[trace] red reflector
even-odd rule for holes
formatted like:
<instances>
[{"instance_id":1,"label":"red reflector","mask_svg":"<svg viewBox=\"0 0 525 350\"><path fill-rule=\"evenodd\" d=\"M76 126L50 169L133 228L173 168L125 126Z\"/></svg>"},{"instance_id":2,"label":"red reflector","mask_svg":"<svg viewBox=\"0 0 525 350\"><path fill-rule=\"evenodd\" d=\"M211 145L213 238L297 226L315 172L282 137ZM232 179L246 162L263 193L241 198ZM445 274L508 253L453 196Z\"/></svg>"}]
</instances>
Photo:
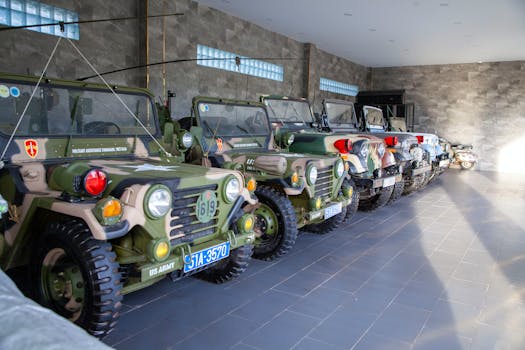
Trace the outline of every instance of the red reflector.
<instances>
[{"instance_id":1,"label":"red reflector","mask_svg":"<svg viewBox=\"0 0 525 350\"><path fill-rule=\"evenodd\" d=\"M351 148L351 141L347 139L340 139L336 141L335 140L334 145L339 152L342 153L348 153Z\"/></svg>"},{"instance_id":2,"label":"red reflector","mask_svg":"<svg viewBox=\"0 0 525 350\"><path fill-rule=\"evenodd\" d=\"M88 172L84 178L84 188L87 193L92 196L97 196L101 194L106 188L107 184L107 175L102 171L98 169L93 169Z\"/></svg>"},{"instance_id":3,"label":"red reflector","mask_svg":"<svg viewBox=\"0 0 525 350\"><path fill-rule=\"evenodd\" d=\"M393 147L397 145L398 143L398 137L396 136L389 136L384 138L385 142L387 145L388 146Z\"/></svg>"},{"instance_id":4,"label":"red reflector","mask_svg":"<svg viewBox=\"0 0 525 350\"><path fill-rule=\"evenodd\" d=\"M419 144L423 143L424 139L424 136L423 135L419 135L415 137L417 138Z\"/></svg>"}]
</instances>

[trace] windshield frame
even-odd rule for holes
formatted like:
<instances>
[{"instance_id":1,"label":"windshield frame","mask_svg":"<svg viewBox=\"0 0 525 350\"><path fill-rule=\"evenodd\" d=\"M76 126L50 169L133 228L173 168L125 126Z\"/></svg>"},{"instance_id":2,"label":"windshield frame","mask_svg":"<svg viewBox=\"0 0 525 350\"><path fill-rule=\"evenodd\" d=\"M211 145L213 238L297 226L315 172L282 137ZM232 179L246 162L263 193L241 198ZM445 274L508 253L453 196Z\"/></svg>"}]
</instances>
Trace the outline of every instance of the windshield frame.
<instances>
[{"instance_id":1,"label":"windshield frame","mask_svg":"<svg viewBox=\"0 0 525 350\"><path fill-rule=\"evenodd\" d=\"M373 106L365 105L361 108L363 108L363 118L365 122L367 127L372 131L384 131L386 130L385 119L383 112L380 108L375 107ZM381 119L383 123L382 125L376 124L371 124L368 119L368 113L365 113L366 110L370 110L375 111L380 110L381 112Z\"/></svg>"},{"instance_id":2,"label":"windshield frame","mask_svg":"<svg viewBox=\"0 0 525 350\"><path fill-rule=\"evenodd\" d=\"M45 134L27 133L20 133L18 129L14 135L14 138L50 138L54 139L67 138L71 137L75 139L80 138L117 138L140 137L149 136L141 126L137 125L138 129L143 131L140 133L100 134L96 133L89 134L65 133L49 133ZM152 130L148 129L152 136L158 139L161 134L160 126L156 106L151 95L142 91L131 91L117 88L115 92L120 95L131 95L145 97L149 103L150 107L151 115L153 119L151 127ZM91 86L82 86L56 83L52 79L48 82L44 79L38 86L39 89L43 88L85 91L93 91L107 94L112 96L114 103L121 105L120 101L116 98L110 90L106 88ZM0 78L0 84L16 84L28 86L32 91L36 85L36 82L31 80L4 78ZM0 138L10 136L14 130L7 134L4 130L0 130ZM24 119L29 117L26 112ZM129 118L136 119L128 114Z\"/></svg>"},{"instance_id":3,"label":"windshield frame","mask_svg":"<svg viewBox=\"0 0 525 350\"><path fill-rule=\"evenodd\" d=\"M323 113L326 117L326 123L330 129L344 129L359 130L359 122L355 108L354 103L350 101L341 100L325 99L323 102ZM327 104L341 105L350 106L352 110L353 118L353 123L333 123L330 119L327 112Z\"/></svg>"},{"instance_id":4,"label":"windshield frame","mask_svg":"<svg viewBox=\"0 0 525 350\"><path fill-rule=\"evenodd\" d=\"M223 138L227 139L234 138L270 138L272 131L271 124L269 118L267 109L264 105L256 104L249 104L232 101L224 101L200 99L194 102L193 107L193 112L198 126L203 129L203 136L207 138ZM236 130L239 130L239 133L233 134L220 133L218 129L216 131L213 126L206 122L206 117L201 117L200 104L226 106L250 108L260 109L260 111L264 113L267 128L265 133L251 133L247 130L243 134L239 134L244 131L238 125Z\"/></svg>"},{"instance_id":5,"label":"windshield frame","mask_svg":"<svg viewBox=\"0 0 525 350\"><path fill-rule=\"evenodd\" d=\"M310 116L310 121L305 120L302 115L298 115L303 119L295 121L289 121L285 119L278 116L274 118L270 118L270 112L268 112L269 121L273 123L278 122L288 125L295 125L299 124L304 125L310 127L312 123L316 123L316 121L310 104L308 100L301 99L295 98L285 98L267 97L263 97L263 101L272 114L274 110L272 106L269 105L270 101L276 101L287 102L307 104L308 108L308 113ZM295 107L291 110L295 110L297 113L297 110Z\"/></svg>"}]
</instances>

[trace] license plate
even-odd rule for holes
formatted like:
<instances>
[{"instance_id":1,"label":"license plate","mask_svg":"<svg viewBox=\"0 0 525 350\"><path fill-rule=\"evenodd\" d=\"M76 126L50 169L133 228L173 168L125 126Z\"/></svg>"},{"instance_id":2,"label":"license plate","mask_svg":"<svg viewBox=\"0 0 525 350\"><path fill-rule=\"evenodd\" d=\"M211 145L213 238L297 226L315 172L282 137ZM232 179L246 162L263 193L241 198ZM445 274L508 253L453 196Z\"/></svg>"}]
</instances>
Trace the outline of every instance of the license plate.
<instances>
[{"instance_id":1,"label":"license plate","mask_svg":"<svg viewBox=\"0 0 525 350\"><path fill-rule=\"evenodd\" d=\"M443 160L439 162L439 167L444 167L448 166L450 161L447 159L445 160Z\"/></svg>"},{"instance_id":2,"label":"license plate","mask_svg":"<svg viewBox=\"0 0 525 350\"><path fill-rule=\"evenodd\" d=\"M341 213L342 209L342 204L340 203L338 203L329 207L325 208L325 213L324 218L327 219Z\"/></svg>"},{"instance_id":3,"label":"license plate","mask_svg":"<svg viewBox=\"0 0 525 350\"><path fill-rule=\"evenodd\" d=\"M184 272L186 273L225 258L229 256L230 250L230 242L226 242L197 252L191 254L189 263L184 263ZM188 257L186 255L186 260Z\"/></svg>"},{"instance_id":4,"label":"license plate","mask_svg":"<svg viewBox=\"0 0 525 350\"><path fill-rule=\"evenodd\" d=\"M387 187L395 185L396 180L395 176L391 176L393 177L385 178L383 181L383 187Z\"/></svg>"}]
</instances>

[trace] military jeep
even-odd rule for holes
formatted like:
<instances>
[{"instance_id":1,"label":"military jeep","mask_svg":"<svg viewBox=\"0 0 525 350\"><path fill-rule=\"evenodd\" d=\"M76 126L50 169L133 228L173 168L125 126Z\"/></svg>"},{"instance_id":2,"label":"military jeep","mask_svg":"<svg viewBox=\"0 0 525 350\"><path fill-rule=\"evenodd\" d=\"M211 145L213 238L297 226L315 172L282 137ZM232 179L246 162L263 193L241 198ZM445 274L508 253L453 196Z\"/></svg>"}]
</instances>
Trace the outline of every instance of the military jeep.
<instances>
[{"instance_id":1,"label":"military jeep","mask_svg":"<svg viewBox=\"0 0 525 350\"><path fill-rule=\"evenodd\" d=\"M401 117L389 116L387 119L387 125L388 131L407 132L417 137L420 142L420 146L429 154L430 160L432 163L432 171L428 180L429 182L437 178L437 176L441 174L449 167L450 161L448 153L443 148L440 142L440 139L437 135L429 133L423 133L409 132L407 126L406 119Z\"/></svg>"},{"instance_id":2,"label":"military jeep","mask_svg":"<svg viewBox=\"0 0 525 350\"><path fill-rule=\"evenodd\" d=\"M178 120L181 127L191 131L197 141L186 154L188 161L198 164L210 162L213 166L240 170L256 179L259 185L255 191L259 204L254 213L256 218L255 229L256 238L254 250L254 257L267 260L272 260L288 252L295 243L298 227L319 233L326 233L339 226L346 215L346 208L352 201L352 188L342 186L346 173L343 161L338 157L326 157L287 152L285 147L281 148L275 144L266 108L263 104L256 102L200 97L195 97L193 101L192 116ZM293 142L292 136L287 142Z\"/></svg>"},{"instance_id":3,"label":"military jeep","mask_svg":"<svg viewBox=\"0 0 525 350\"><path fill-rule=\"evenodd\" d=\"M301 98L293 98L285 96L261 96L261 101L266 104L277 139L286 139L290 135L294 135L294 141L289 147L290 151L328 155L341 155L348 165L349 173L346 180L347 186L352 186L359 195L359 208L363 210L374 210L386 204L391 196L396 180L397 167L393 156L389 152L387 155L384 141L373 136L354 134L344 131L333 132L320 123L316 121L308 100ZM356 210L347 210L347 220L351 217ZM354 208L357 209L357 202Z\"/></svg>"},{"instance_id":4,"label":"military jeep","mask_svg":"<svg viewBox=\"0 0 525 350\"><path fill-rule=\"evenodd\" d=\"M27 266L32 297L61 315L85 328L91 334L102 337L112 330L117 321L123 295L151 285L169 275L175 279L197 273L207 280L221 282L234 278L246 269L252 252L254 216L241 209L246 202L257 203L246 188L242 174L235 170L216 169L184 164L163 150L158 120L151 95L147 90L44 78L39 85L36 77L0 74L0 88L7 87L8 94L0 98L0 148L2 152L0 175L0 207L3 211L0 234L0 267L8 272ZM181 133L173 136L181 147L189 147L193 141L191 135Z\"/></svg>"},{"instance_id":5,"label":"military jeep","mask_svg":"<svg viewBox=\"0 0 525 350\"><path fill-rule=\"evenodd\" d=\"M367 105L358 107L358 115L361 130L372 133L380 137L384 138L403 170L403 176L405 183L403 194L409 194L424 187L430 177L432 169L430 162L430 155L420 145L421 140L415 136L405 132L390 132L386 131L386 124L383 118L383 113L381 109Z\"/></svg>"}]
</instances>

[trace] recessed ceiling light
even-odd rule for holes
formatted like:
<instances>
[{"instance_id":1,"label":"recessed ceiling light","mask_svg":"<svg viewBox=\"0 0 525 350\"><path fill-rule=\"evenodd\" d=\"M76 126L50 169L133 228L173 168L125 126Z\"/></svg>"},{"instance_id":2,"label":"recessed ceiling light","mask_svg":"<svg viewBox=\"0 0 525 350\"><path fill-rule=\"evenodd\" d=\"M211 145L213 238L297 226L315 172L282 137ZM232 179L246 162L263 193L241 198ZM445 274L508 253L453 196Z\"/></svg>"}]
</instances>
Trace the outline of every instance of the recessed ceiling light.
<instances>
[{"instance_id":1,"label":"recessed ceiling light","mask_svg":"<svg viewBox=\"0 0 525 350\"><path fill-rule=\"evenodd\" d=\"M348 16L349 17L353 16L353 14L348 12L346 12L345 11L344 16Z\"/></svg>"},{"instance_id":2,"label":"recessed ceiling light","mask_svg":"<svg viewBox=\"0 0 525 350\"><path fill-rule=\"evenodd\" d=\"M376 32L376 29L374 28L369 28L368 30L371 32Z\"/></svg>"},{"instance_id":3,"label":"recessed ceiling light","mask_svg":"<svg viewBox=\"0 0 525 350\"><path fill-rule=\"evenodd\" d=\"M483 61L478 61L479 64L483 63Z\"/></svg>"},{"instance_id":4,"label":"recessed ceiling light","mask_svg":"<svg viewBox=\"0 0 525 350\"><path fill-rule=\"evenodd\" d=\"M456 21L452 23L455 25L459 25L463 23L460 21Z\"/></svg>"},{"instance_id":5,"label":"recessed ceiling light","mask_svg":"<svg viewBox=\"0 0 525 350\"><path fill-rule=\"evenodd\" d=\"M442 7L446 7L450 5L447 3L440 3L439 6Z\"/></svg>"},{"instance_id":6,"label":"recessed ceiling light","mask_svg":"<svg viewBox=\"0 0 525 350\"><path fill-rule=\"evenodd\" d=\"M387 40L391 43L394 43L396 41L392 39Z\"/></svg>"},{"instance_id":7,"label":"recessed ceiling light","mask_svg":"<svg viewBox=\"0 0 525 350\"><path fill-rule=\"evenodd\" d=\"M405 52L408 52L410 50L406 48L402 50Z\"/></svg>"}]
</instances>

